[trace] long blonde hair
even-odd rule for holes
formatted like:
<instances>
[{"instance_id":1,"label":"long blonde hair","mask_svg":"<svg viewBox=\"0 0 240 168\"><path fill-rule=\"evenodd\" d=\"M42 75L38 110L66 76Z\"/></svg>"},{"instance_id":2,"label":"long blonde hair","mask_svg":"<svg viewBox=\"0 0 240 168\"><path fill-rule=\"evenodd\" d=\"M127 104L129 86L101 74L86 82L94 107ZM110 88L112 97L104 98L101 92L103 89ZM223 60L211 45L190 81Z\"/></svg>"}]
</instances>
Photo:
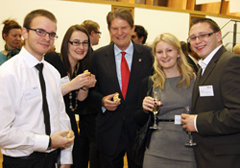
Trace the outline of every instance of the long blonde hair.
<instances>
[{"instance_id":1,"label":"long blonde hair","mask_svg":"<svg viewBox=\"0 0 240 168\"><path fill-rule=\"evenodd\" d=\"M156 45L161 41L163 41L169 44L175 48L181 56L178 58L177 59L177 66L181 75L181 79L178 83L177 86L181 86L182 87L184 83L186 86L186 88L190 87L190 80L195 77L194 76L193 70L189 65L187 62L186 58L181 49L181 46L179 41L173 34L167 33L163 33L156 37L152 45L152 50L154 58L154 62L153 65L154 69L154 73L152 77L153 83L153 87L155 90L159 85L161 89L164 90L165 76L163 69L158 62L156 58Z\"/></svg>"}]
</instances>

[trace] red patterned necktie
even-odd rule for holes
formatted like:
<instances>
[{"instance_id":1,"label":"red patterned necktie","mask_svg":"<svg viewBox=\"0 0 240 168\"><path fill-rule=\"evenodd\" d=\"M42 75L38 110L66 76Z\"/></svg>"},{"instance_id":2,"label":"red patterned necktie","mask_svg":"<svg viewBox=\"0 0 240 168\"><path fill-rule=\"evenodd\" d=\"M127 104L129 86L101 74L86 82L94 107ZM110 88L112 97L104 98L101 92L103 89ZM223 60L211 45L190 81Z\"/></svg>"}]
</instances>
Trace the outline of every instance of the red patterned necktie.
<instances>
[{"instance_id":1,"label":"red patterned necktie","mask_svg":"<svg viewBox=\"0 0 240 168\"><path fill-rule=\"evenodd\" d=\"M124 99L125 99L127 91L129 79L130 73L128 65L126 60L125 57L126 52L120 52L122 53L121 66L121 72L122 88L122 94Z\"/></svg>"}]
</instances>

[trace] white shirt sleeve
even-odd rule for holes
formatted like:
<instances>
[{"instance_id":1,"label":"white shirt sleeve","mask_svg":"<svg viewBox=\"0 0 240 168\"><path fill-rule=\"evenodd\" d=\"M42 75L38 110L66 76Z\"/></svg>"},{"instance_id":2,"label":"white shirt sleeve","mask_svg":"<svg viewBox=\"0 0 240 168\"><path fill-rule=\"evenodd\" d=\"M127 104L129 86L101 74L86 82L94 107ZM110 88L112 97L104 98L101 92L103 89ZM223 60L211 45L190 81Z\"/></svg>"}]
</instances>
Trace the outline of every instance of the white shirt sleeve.
<instances>
[{"instance_id":1,"label":"white shirt sleeve","mask_svg":"<svg viewBox=\"0 0 240 168\"><path fill-rule=\"evenodd\" d=\"M197 119L198 115L197 115L194 120L194 126L196 130L196 132L198 132L197 125L196 121L197 123Z\"/></svg>"},{"instance_id":2,"label":"white shirt sleeve","mask_svg":"<svg viewBox=\"0 0 240 168\"><path fill-rule=\"evenodd\" d=\"M27 130L29 129L24 127L26 126L21 124L18 120L24 120L24 118L28 118L22 114L22 111L17 111L17 106L20 101L19 97L23 94L19 86L21 85L15 76L7 72L0 71L0 103L1 101L0 110L0 138L0 146L5 149L14 149L17 157L18 153L17 150L25 150L31 153L34 151L38 151L41 152L46 151L48 144L49 136L45 135L37 135L32 132L34 131ZM28 122L31 124L31 121ZM20 128L23 127L23 129Z\"/></svg>"},{"instance_id":3,"label":"white shirt sleeve","mask_svg":"<svg viewBox=\"0 0 240 168\"><path fill-rule=\"evenodd\" d=\"M60 114L59 117L60 117L59 119L60 123L61 131L66 130L71 130L71 127L70 120L66 112L65 111L65 106L62 94L61 93L61 86L59 86L59 90L58 88L60 95L58 96L59 98L59 110ZM66 148L61 150L60 157L60 163L63 164L71 164L73 163L72 158L72 151L73 145L70 146L72 147Z\"/></svg>"}]
</instances>

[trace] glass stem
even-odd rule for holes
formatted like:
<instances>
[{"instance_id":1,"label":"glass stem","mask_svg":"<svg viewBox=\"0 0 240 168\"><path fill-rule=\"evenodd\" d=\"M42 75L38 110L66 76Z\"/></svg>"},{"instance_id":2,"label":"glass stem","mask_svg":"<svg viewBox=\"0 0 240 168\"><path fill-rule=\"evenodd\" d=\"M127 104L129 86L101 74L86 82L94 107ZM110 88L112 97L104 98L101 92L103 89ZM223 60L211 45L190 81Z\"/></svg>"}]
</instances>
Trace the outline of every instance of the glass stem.
<instances>
[{"instance_id":1,"label":"glass stem","mask_svg":"<svg viewBox=\"0 0 240 168\"><path fill-rule=\"evenodd\" d=\"M154 114L154 125L157 126L157 114Z\"/></svg>"},{"instance_id":2,"label":"glass stem","mask_svg":"<svg viewBox=\"0 0 240 168\"><path fill-rule=\"evenodd\" d=\"M191 132L188 131L189 138L189 142L192 143L192 139Z\"/></svg>"}]
</instances>

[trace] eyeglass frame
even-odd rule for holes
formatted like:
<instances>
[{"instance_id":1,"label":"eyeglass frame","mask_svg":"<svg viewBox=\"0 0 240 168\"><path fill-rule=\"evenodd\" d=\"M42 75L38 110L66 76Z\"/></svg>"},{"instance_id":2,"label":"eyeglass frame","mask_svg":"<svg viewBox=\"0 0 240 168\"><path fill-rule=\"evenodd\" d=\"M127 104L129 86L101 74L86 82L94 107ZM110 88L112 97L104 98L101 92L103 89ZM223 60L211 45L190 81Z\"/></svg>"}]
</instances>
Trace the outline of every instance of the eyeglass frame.
<instances>
[{"instance_id":1,"label":"eyeglass frame","mask_svg":"<svg viewBox=\"0 0 240 168\"><path fill-rule=\"evenodd\" d=\"M101 35L102 33L103 32L97 31L93 31L96 33Z\"/></svg>"},{"instance_id":2,"label":"eyeglass frame","mask_svg":"<svg viewBox=\"0 0 240 168\"><path fill-rule=\"evenodd\" d=\"M36 34L42 37L43 37L47 36L45 35L48 34L50 39L56 39L59 37L55 34L57 33L51 32L53 33L50 33L42 29L38 29L26 28L28 30L32 30L36 32ZM44 32L42 34L38 32L40 31ZM51 36L54 35L54 37Z\"/></svg>"},{"instance_id":3,"label":"eyeglass frame","mask_svg":"<svg viewBox=\"0 0 240 168\"><path fill-rule=\"evenodd\" d=\"M89 46L89 41L82 41L84 42L76 41L72 41L68 40L68 41L71 45L76 46L80 46L81 44L84 48L85 47ZM79 42L79 44L77 45L76 44L76 42ZM84 45L84 43L85 43L85 44ZM76 45L74 45L74 44L75 44Z\"/></svg>"},{"instance_id":4,"label":"eyeglass frame","mask_svg":"<svg viewBox=\"0 0 240 168\"><path fill-rule=\"evenodd\" d=\"M131 38L135 38L139 36L136 35L132 35Z\"/></svg>"},{"instance_id":5,"label":"eyeglass frame","mask_svg":"<svg viewBox=\"0 0 240 168\"><path fill-rule=\"evenodd\" d=\"M196 36L192 37L188 37L187 40L188 43L190 43L192 38L193 38L195 39L191 41L196 41L197 37L199 40L206 38L204 37L209 37L213 35L213 34L218 32L215 31L210 33L206 33Z\"/></svg>"}]
</instances>

